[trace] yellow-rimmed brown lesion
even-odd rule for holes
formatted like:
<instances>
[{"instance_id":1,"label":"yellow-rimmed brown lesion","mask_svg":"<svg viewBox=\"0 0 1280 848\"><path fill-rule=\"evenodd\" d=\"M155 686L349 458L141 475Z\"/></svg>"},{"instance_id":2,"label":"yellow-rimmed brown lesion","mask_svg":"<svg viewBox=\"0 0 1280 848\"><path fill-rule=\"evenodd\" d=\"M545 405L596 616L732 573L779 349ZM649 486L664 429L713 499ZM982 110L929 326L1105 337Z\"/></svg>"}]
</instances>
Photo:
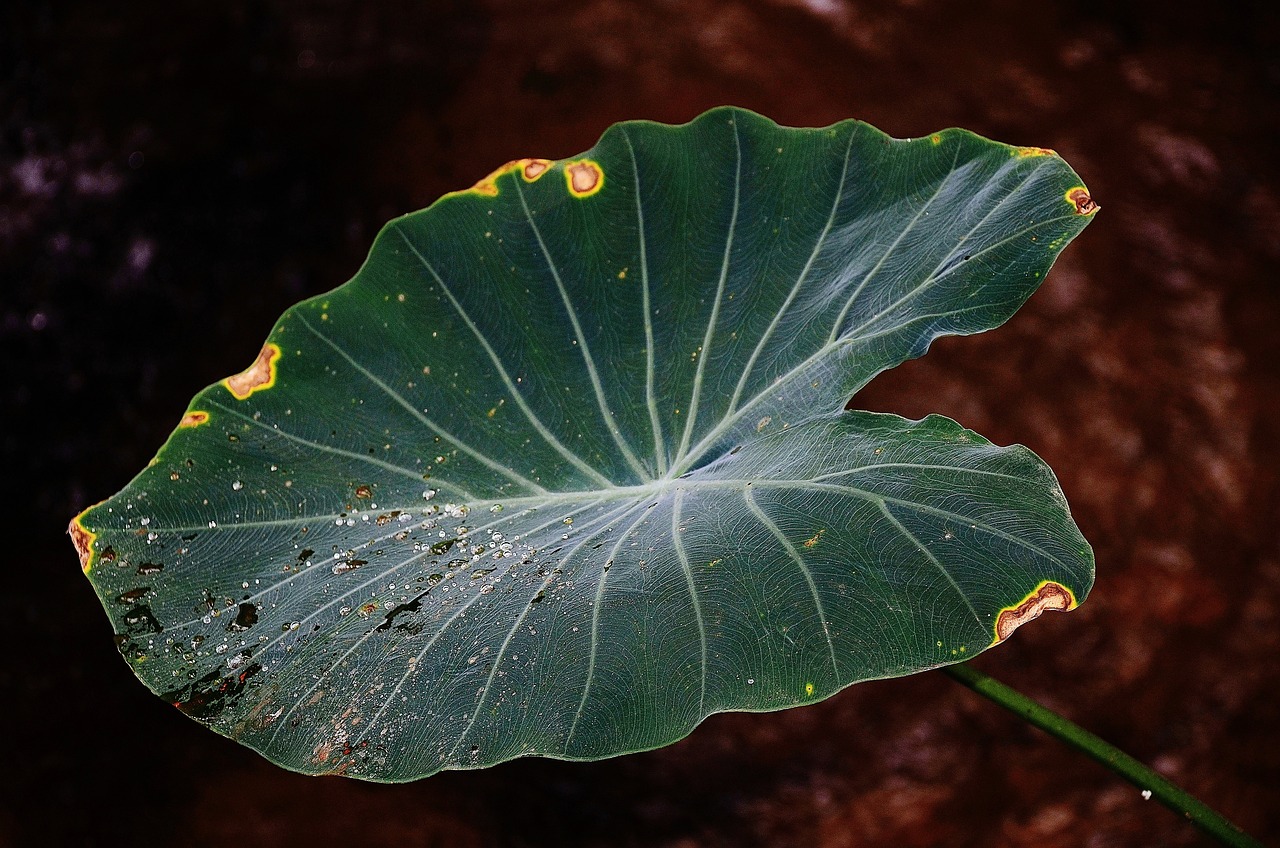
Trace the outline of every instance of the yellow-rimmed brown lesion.
<instances>
[{"instance_id":1,"label":"yellow-rimmed brown lesion","mask_svg":"<svg viewBox=\"0 0 1280 848\"><path fill-rule=\"evenodd\" d=\"M465 195L477 195L485 197L497 197L500 192L497 180L508 174L519 173L524 180L531 183L537 180L554 164L551 160L538 158L523 158L509 161L493 171L467 189L448 193L446 197Z\"/></svg>"},{"instance_id":2,"label":"yellow-rimmed brown lesion","mask_svg":"<svg viewBox=\"0 0 1280 848\"><path fill-rule=\"evenodd\" d=\"M1044 580L1036 588L1016 604L1002 609L995 619L993 645L1005 640L1020 626L1038 617L1046 611L1068 611L1075 608L1077 601L1070 589L1056 581Z\"/></svg>"},{"instance_id":3,"label":"yellow-rimmed brown lesion","mask_svg":"<svg viewBox=\"0 0 1280 848\"><path fill-rule=\"evenodd\" d=\"M520 160L520 173L525 181L531 183L537 180L549 170L554 163L551 160L538 158Z\"/></svg>"},{"instance_id":4,"label":"yellow-rimmed brown lesion","mask_svg":"<svg viewBox=\"0 0 1280 848\"><path fill-rule=\"evenodd\" d=\"M253 364L240 373L224 379L222 383L237 400L244 400L257 391L274 386L277 370L276 366L280 356L280 347L273 343L268 343L263 346Z\"/></svg>"},{"instance_id":5,"label":"yellow-rimmed brown lesion","mask_svg":"<svg viewBox=\"0 0 1280 848\"><path fill-rule=\"evenodd\" d=\"M67 531L77 552L83 572L87 574L91 570L95 556L93 547L97 536L83 524L82 519L89 510L85 510L71 520Z\"/></svg>"},{"instance_id":6,"label":"yellow-rimmed brown lesion","mask_svg":"<svg viewBox=\"0 0 1280 848\"><path fill-rule=\"evenodd\" d=\"M579 198L589 197L597 193L602 189L604 182L604 173L601 167L597 162L587 159L572 161L564 168L568 189L572 195Z\"/></svg>"},{"instance_id":7,"label":"yellow-rimmed brown lesion","mask_svg":"<svg viewBox=\"0 0 1280 848\"><path fill-rule=\"evenodd\" d=\"M1065 199L1074 206L1076 213L1080 215L1092 215L1101 207L1094 201L1086 188L1082 186L1078 186L1070 189L1064 195Z\"/></svg>"}]
</instances>

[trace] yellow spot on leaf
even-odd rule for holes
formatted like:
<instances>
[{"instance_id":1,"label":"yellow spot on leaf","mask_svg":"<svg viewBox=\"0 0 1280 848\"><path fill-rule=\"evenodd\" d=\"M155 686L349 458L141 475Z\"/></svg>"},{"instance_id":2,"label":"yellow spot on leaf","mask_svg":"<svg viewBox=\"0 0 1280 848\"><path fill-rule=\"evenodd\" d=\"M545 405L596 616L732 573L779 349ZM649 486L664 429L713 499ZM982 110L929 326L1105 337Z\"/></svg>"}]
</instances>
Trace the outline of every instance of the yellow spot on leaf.
<instances>
[{"instance_id":1,"label":"yellow spot on leaf","mask_svg":"<svg viewBox=\"0 0 1280 848\"><path fill-rule=\"evenodd\" d=\"M1016 156L1023 157L1056 156L1056 151L1047 148L1035 147L1016 147L1013 151Z\"/></svg>"},{"instance_id":2,"label":"yellow spot on leaf","mask_svg":"<svg viewBox=\"0 0 1280 848\"><path fill-rule=\"evenodd\" d=\"M805 694L808 696L812 696L815 691L815 685L811 682L806 682L805 687Z\"/></svg>"},{"instance_id":3,"label":"yellow spot on leaf","mask_svg":"<svg viewBox=\"0 0 1280 848\"><path fill-rule=\"evenodd\" d=\"M496 182L500 177L511 172L521 165L519 161L514 160L506 163L473 185L469 192L489 197L496 197L500 193Z\"/></svg>"},{"instance_id":4,"label":"yellow spot on leaf","mask_svg":"<svg viewBox=\"0 0 1280 848\"><path fill-rule=\"evenodd\" d=\"M1022 625L1039 617L1044 611L1068 611L1077 607L1077 600L1068 588L1054 581L1044 580L1032 591L1016 604L1001 609L995 620L993 645L1004 640Z\"/></svg>"},{"instance_id":5,"label":"yellow spot on leaf","mask_svg":"<svg viewBox=\"0 0 1280 848\"><path fill-rule=\"evenodd\" d=\"M599 164L591 160L584 159L573 162L567 165L565 169L566 181L570 192L573 196L581 198L592 196L600 191L604 183L604 174Z\"/></svg>"},{"instance_id":6,"label":"yellow spot on leaf","mask_svg":"<svg viewBox=\"0 0 1280 848\"><path fill-rule=\"evenodd\" d=\"M814 535L806 540L803 544L805 548L812 548L816 546L825 532L825 528L820 530Z\"/></svg>"},{"instance_id":7,"label":"yellow spot on leaf","mask_svg":"<svg viewBox=\"0 0 1280 848\"><path fill-rule=\"evenodd\" d=\"M1101 207L1094 201L1086 188L1082 186L1078 186L1070 189L1064 195L1065 199L1075 208L1077 214L1082 215L1092 215Z\"/></svg>"},{"instance_id":8,"label":"yellow spot on leaf","mask_svg":"<svg viewBox=\"0 0 1280 848\"><path fill-rule=\"evenodd\" d=\"M276 379L276 364L280 354L280 348L272 342L264 345L255 361L245 371L222 380L224 385L237 400L244 400L258 390L272 387Z\"/></svg>"},{"instance_id":9,"label":"yellow spot on leaf","mask_svg":"<svg viewBox=\"0 0 1280 848\"><path fill-rule=\"evenodd\" d=\"M519 171L526 182L533 182L543 174L551 165L550 160L525 158L509 161L493 171L468 189L447 193L446 197L469 194L487 197L495 197L499 195L498 179L508 174Z\"/></svg>"},{"instance_id":10,"label":"yellow spot on leaf","mask_svg":"<svg viewBox=\"0 0 1280 848\"><path fill-rule=\"evenodd\" d=\"M521 173L526 182L534 182L539 178L550 168L552 164L551 160L543 159L528 159L520 160L522 164Z\"/></svg>"},{"instance_id":11,"label":"yellow spot on leaf","mask_svg":"<svg viewBox=\"0 0 1280 848\"><path fill-rule=\"evenodd\" d=\"M187 428L200 426L209 420L209 413L198 410L191 410L186 413L179 423L179 428Z\"/></svg>"},{"instance_id":12,"label":"yellow spot on leaf","mask_svg":"<svg viewBox=\"0 0 1280 848\"><path fill-rule=\"evenodd\" d=\"M92 567L95 558L93 548L94 543L97 538L95 534L83 525L81 519L89 510L87 509L72 519L68 527L68 533L77 552L83 572L87 575Z\"/></svg>"},{"instance_id":13,"label":"yellow spot on leaf","mask_svg":"<svg viewBox=\"0 0 1280 848\"><path fill-rule=\"evenodd\" d=\"M940 134L933 134L930 139L933 145L937 146L941 144L942 138Z\"/></svg>"}]
</instances>

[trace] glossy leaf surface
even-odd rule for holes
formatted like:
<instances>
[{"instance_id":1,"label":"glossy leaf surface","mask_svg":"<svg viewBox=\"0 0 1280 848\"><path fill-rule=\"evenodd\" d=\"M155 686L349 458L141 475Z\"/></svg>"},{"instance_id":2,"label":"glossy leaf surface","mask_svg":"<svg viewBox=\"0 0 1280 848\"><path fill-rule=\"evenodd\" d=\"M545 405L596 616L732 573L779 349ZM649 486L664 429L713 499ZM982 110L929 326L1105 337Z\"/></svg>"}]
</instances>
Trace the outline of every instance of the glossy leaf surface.
<instances>
[{"instance_id":1,"label":"glossy leaf surface","mask_svg":"<svg viewBox=\"0 0 1280 848\"><path fill-rule=\"evenodd\" d=\"M818 700L855 681L905 674L972 657L1045 609L1072 608L1090 589L1094 564L1050 469L1023 447L1000 448L950 421L842 411L847 398L880 371L923 353L938 335L976 333L1004 322L1035 289L1057 254L1096 209L1070 167L1046 150L1007 147L959 130L902 142L852 120L819 130L786 129L744 110L717 109L684 126L620 123L580 158L514 161L471 189L387 224L352 282L287 310L251 368L200 393L154 463L121 492L73 521L72 535L135 674L186 713L291 769L397 781L533 754L587 760L669 744L716 710L771 710Z\"/></svg>"}]
</instances>

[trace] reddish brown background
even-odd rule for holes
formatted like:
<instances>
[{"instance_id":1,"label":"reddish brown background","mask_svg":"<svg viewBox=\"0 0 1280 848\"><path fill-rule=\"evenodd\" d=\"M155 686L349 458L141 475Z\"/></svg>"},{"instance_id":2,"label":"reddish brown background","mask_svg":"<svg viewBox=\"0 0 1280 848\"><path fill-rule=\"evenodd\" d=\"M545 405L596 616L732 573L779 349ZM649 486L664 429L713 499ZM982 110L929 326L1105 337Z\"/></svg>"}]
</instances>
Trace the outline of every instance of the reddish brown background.
<instances>
[{"instance_id":1,"label":"reddish brown background","mask_svg":"<svg viewBox=\"0 0 1280 848\"><path fill-rule=\"evenodd\" d=\"M685 741L660 751L586 765L531 759L393 788L291 775L189 721L132 680L62 531L70 515L121 487L151 457L196 389L244 366L285 306L343 282L358 266L378 226L519 156L565 157L588 147L609 123L633 117L682 122L721 102L749 107L790 125L823 125L853 115L901 137L959 124L1007 142L1057 148L1084 177L1103 209L1025 309L1004 328L978 338L942 340L928 357L879 378L855 403L914 417L943 411L1001 443L1025 442L1053 464L1099 561L1096 591L1078 613L1045 617L976 663L1147 760L1266 840L1280 839L1280 533L1277 529L1280 218L1275 142L1280 125L1280 24L1264 4L1072 3L810 0L641 0L335 3L244 0L136 5L73 1L11 3L0 15L0 337L4 499L4 764L0 782L0 844L287 844L343 842L433 846L1109 846L1202 844L1199 834L1110 774L935 674L857 686L817 706L769 715L716 715Z\"/></svg>"}]
</instances>

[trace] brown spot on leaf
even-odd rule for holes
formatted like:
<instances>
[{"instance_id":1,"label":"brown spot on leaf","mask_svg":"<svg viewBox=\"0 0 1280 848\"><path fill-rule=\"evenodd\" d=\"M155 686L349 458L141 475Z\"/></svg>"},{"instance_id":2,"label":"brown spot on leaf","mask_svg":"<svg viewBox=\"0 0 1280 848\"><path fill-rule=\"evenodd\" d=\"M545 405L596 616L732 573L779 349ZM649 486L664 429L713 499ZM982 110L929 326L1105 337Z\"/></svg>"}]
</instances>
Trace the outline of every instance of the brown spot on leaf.
<instances>
[{"instance_id":1,"label":"brown spot on leaf","mask_svg":"<svg viewBox=\"0 0 1280 848\"><path fill-rule=\"evenodd\" d=\"M1075 206L1076 213L1080 215L1090 215L1096 212L1100 207L1091 197L1087 190L1083 187L1077 187L1068 191L1065 196L1067 200Z\"/></svg>"},{"instance_id":2,"label":"brown spot on leaf","mask_svg":"<svg viewBox=\"0 0 1280 848\"><path fill-rule=\"evenodd\" d=\"M520 165L519 161L513 160L507 162L473 185L470 191L486 196L493 197L497 196L499 192L496 182L498 178L510 172Z\"/></svg>"},{"instance_id":3,"label":"brown spot on leaf","mask_svg":"<svg viewBox=\"0 0 1280 848\"><path fill-rule=\"evenodd\" d=\"M1019 157L1057 156L1056 151L1047 148L1035 147L1018 147L1014 150Z\"/></svg>"},{"instance_id":4,"label":"brown spot on leaf","mask_svg":"<svg viewBox=\"0 0 1280 848\"><path fill-rule=\"evenodd\" d=\"M91 568L93 560L92 546L96 536L81 524L79 515L69 524L68 531L78 555L83 572L87 574Z\"/></svg>"},{"instance_id":5,"label":"brown spot on leaf","mask_svg":"<svg viewBox=\"0 0 1280 848\"><path fill-rule=\"evenodd\" d=\"M268 342L262 349L252 365L241 373L227 378L222 382L238 401L248 398L254 391L274 385L276 373L276 362L281 351L277 345Z\"/></svg>"},{"instance_id":6,"label":"brown spot on leaf","mask_svg":"<svg viewBox=\"0 0 1280 848\"><path fill-rule=\"evenodd\" d=\"M191 427L195 427L205 423L209 420L209 413L202 411L194 410L186 413L180 422L179 426L184 428Z\"/></svg>"},{"instance_id":7,"label":"brown spot on leaf","mask_svg":"<svg viewBox=\"0 0 1280 848\"><path fill-rule=\"evenodd\" d=\"M1020 626L1038 617L1045 611L1066 611L1075 607L1076 601L1070 590L1058 583L1051 581L1043 581L1039 587L1016 606L1004 608L997 618L995 625L995 640L993 644L1003 641Z\"/></svg>"},{"instance_id":8,"label":"brown spot on leaf","mask_svg":"<svg viewBox=\"0 0 1280 848\"><path fill-rule=\"evenodd\" d=\"M370 486L366 485L361 485L356 488L355 493L356 497L360 499L368 499L372 497L372 490Z\"/></svg>"},{"instance_id":9,"label":"brown spot on leaf","mask_svg":"<svg viewBox=\"0 0 1280 848\"><path fill-rule=\"evenodd\" d=\"M522 159L523 165L522 175L527 182L533 182L549 169L552 164L550 160L544 159Z\"/></svg>"},{"instance_id":10,"label":"brown spot on leaf","mask_svg":"<svg viewBox=\"0 0 1280 848\"><path fill-rule=\"evenodd\" d=\"M603 184L604 176L603 172L598 164L590 160L582 160L569 164L565 171L570 191L574 196L585 197L594 194L599 191Z\"/></svg>"},{"instance_id":11,"label":"brown spot on leaf","mask_svg":"<svg viewBox=\"0 0 1280 848\"><path fill-rule=\"evenodd\" d=\"M814 548L820 541L825 532L825 528L817 530L819 531L803 543L805 548Z\"/></svg>"},{"instance_id":12,"label":"brown spot on leaf","mask_svg":"<svg viewBox=\"0 0 1280 848\"><path fill-rule=\"evenodd\" d=\"M551 160L541 159L525 158L517 160L512 160L505 163L474 184L471 188L462 191L450 192L447 196L452 196L470 194L476 194L487 197L495 197L499 195L498 179L509 173L520 171L526 182L532 182L542 175L552 164Z\"/></svg>"}]
</instances>

